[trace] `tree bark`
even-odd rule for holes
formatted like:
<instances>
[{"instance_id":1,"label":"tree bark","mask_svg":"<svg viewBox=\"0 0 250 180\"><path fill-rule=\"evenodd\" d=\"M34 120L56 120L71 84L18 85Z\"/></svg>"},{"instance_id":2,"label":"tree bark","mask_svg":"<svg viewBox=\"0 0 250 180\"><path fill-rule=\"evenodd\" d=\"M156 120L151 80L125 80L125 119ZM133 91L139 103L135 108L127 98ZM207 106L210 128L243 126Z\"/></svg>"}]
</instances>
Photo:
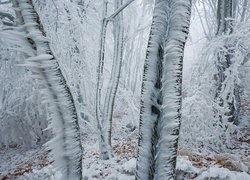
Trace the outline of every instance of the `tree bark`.
<instances>
[{"instance_id":1,"label":"tree bark","mask_svg":"<svg viewBox=\"0 0 250 180\"><path fill-rule=\"evenodd\" d=\"M123 34L121 24L114 24L117 25L114 36L115 42L114 53L114 67L112 70L110 83L112 83L111 87L108 90L107 96L105 99L105 104L103 116L101 110L102 110L101 106L103 75L103 71L105 60L105 45L108 22L111 21L116 21L116 17L119 20L119 17L122 11L130 4L135 0L130 0L126 3L122 5L114 11L114 13L107 17L107 1L105 0L103 2L103 17L101 30L100 37L99 62L98 69L97 85L96 96L96 112L97 124L99 133L99 144L101 153L100 158L106 160L112 158L111 147L111 139L112 117L113 109L116 91L118 86L121 66L122 57L123 39ZM114 2L117 3L117 1Z\"/></svg>"},{"instance_id":2,"label":"tree bark","mask_svg":"<svg viewBox=\"0 0 250 180\"><path fill-rule=\"evenodd\" d=\"M238 124L240 109L240 89L239 85L235 83L234 86L234 91L232 92L228 92L228 95L226 99L223 99L219 96L223 89L223 85L226 78L225 72L232 64L231 60L233 56L234 52L233 53L230 49L230 45L226 42L225 41L225 46L226 52L225 50L221 50L218 55L218 59L217 66L218 72L217 91L215 97L219 99L219 102L220 106L225 106L228 104L229 108L228 119L230 122L234 122L234 124ZM233 31L233 26L232 22L233 14L233 2L232 0L218 0L217 13L217 27L218 25L217 35L220 36L224 34L231 34ZM232 100L227 100L231 93L232 93L234 97Z\"/></svg>"},{"instance_id":3,"label":"tree bark","mask_svg":"<svg viewBox=\"0 0 250 180\"><path fill-rule=\"evenodd\" d=\"M105 138L107 138L107 140L105 140L109 143L110 147L111 145L112 121L114 108L115 99L118 87L120 76L122 62L123 54L123 35L124 31L122 19L123 19L122 11L113 21L113 25L114 47L113 64L112 68L110 82L109 80L109 85L105 99L104 108L104 120L103 124L105 132ZM123 0L115 0L114 4L114 8L115 10L119 9L122 5Z\"/></svg>"},{"instance_id":4,"label":"tree bark","mask_svg":"<svg viewBox=\"0 0 250 180\"><path fill-rule=\"evenodd\" d=\"M140 129L139 136L138 159L137 164L137 179L173 179L175 176L175 170L179 132L181 116L182 71L184 47L189 30L191 11L191 1L177 0L156 0L153 18L148 45L144 68L144 72L142 88L141 103Z\"/></svg>"},{"instance_id":5,"label":"tree bark","mask_svg":"<svg viewBox=\"0 0 250 180\"><path fill-rule=\"evenodd\" d=\"M27 41L30 46L30 51L35 53L33 55L27 54L26 64L23 65L31 68L30 69L33 73L33 78L38 79L41 85L44 89L42 90L44 97L48 103L49 112L51 117L48 117L51 119L49 127L52 129L55 136L52 140L47 143L50 145L55 162L56 168L60 169L66 179L82 179L82 148L80 138L80 131L76 109L73 97L66 81L62 73L57 60L54 56L52 52L43 27L41 23L38 15L33 5L32 0L14 0L13 5L18 8L16 13L19 20L17 21L18 25L23 25L24 32L23 32Z\"/></svg>"}]
</instances>

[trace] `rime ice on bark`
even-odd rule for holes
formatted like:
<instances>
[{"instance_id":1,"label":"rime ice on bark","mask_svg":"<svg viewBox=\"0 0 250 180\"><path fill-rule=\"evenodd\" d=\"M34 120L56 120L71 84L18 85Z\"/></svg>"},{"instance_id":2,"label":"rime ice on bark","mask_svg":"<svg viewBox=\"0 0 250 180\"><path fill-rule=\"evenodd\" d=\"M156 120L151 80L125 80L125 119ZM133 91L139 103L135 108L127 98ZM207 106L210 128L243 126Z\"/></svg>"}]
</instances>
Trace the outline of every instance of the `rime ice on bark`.
<instances>
[{"instance_id":1,"label":"rime ice on bark","mask_svg":"<svg viewBox=\"0 0 250 180\"><path fill-rule=\"evenodd\" d=\"M144 69L144 73L142 89L141 106L141 112L139 142L139 151L137 167L137 179L173 179L175 175L175 168L177 152L177 148L180 124L181 112L181 102L182 68L184 47L188 33L191 10L191 1L177 0L178 1L168 0L157 0L155 3L154 15L150 35Z\"/></svg>"},{"instance_id":2,"label":"rime ice on bark","mask_svg":"<svg viewBox=\"0 0 250 180\"><path fill-rule=\"evenodd\" d=\"M47 143L52 150L53 157L56 161L54 163L58 169L62 171L66 179L82 179L82 148L80 140L80 134L76 109L72 95L65 79L61 71L58 63L51 50L47 39L38 15L35 10L31 0L15 0L15 4L18 9L17 15L20 15L20 21L19 25L23 28L23 32L15 33L15 36L24 36L26 38L25 48L17 41L13 42L18 46L22 47L22 51L26 53L27 58L24 65L29 67L33 73L33 78L37 78L44 89L42 89L44 101L49 104L49 114L50 112L49 127L52 129L55 136L52 140Z\"/></svg>"}]
</instances>

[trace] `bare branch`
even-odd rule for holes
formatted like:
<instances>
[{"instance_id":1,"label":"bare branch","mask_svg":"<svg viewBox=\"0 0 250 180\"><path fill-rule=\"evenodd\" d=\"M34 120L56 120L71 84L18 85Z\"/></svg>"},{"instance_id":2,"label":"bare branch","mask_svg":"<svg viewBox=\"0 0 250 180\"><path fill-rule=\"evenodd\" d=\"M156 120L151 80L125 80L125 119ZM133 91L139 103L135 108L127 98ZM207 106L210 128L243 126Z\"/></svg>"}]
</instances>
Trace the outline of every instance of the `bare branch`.
<instances>
[{"instance_id":1,"label":"bare branch","mask_svg":"<svg viewBox=\"0 0 250 180\"><path fill-rule=\"evenodd\" d=\"M112 20L122 11L135 0L129 0L128 2L123 5L118 9L111 15L107 18L108 21Z\"/></svg>"}]
</instances>

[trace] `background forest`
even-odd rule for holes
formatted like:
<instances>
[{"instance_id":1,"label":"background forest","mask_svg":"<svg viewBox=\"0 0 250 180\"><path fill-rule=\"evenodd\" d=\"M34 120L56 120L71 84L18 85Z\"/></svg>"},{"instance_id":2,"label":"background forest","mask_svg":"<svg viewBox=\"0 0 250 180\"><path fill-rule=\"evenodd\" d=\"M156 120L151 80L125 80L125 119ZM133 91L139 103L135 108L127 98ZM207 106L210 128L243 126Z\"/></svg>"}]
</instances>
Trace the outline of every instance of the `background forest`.
<instances>
[{"instance_id":1,"label":"background forest","mask_svg":"<svg viewBox=\"0 0 250 180\"><path fill-rule=\"evenodd\" d=\"M244 180L250 179L250 133L250 61L250 0L102 0L0 0L0 179L143 179L221 179Z\"/></svg>"}]
</instances>

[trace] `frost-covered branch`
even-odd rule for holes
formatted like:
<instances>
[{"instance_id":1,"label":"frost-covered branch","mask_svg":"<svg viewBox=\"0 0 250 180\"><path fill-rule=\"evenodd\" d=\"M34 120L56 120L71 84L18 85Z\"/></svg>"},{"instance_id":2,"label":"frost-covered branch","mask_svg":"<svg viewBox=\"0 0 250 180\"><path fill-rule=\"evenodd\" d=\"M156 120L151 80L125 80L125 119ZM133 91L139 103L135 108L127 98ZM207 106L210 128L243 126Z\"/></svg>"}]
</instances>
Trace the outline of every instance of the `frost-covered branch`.
<instances>
[{"instance_id":1,"label":"frost-covered branch","mask_svg":"<svg viewBox=\"0 0 250 180\"><path fill-rule=\"evenodd\" d=\"M232 60L234 56L233 45L234 47L234 42L232 43L228 42L231 40L226 40L223 47L222 47L218 53L217 67L218 71L217 79L218 79L217 83L218 87L217 88L217 92L215 98L217 98L219 102L220 106L224 107L228 106L229 108L228 116L228 120L233 122L238 125L239 114L240 110L240 104L239 85L236 83L234 83L234 91L233 93L229 92L228 93L225 98L222 98L223 90L225 88L226 84L226 79L230 76L228 72L228 71L231 67L233 63ZM217 34L218 36L222 36L224 34L232 34L233 32L233 26L232 22L233 14L233 4L232 0L219 0L218 3L217 19L218 25L218 30ZM234 98L229 98L230 96L234 96Z\"/></svg>"},{"instance_id":2,"label":"frost-covered branch","mask_svg":"<svg viewBox=\"0 0 250 180\"><path fill-rule=\"evenodd\" d=\"M119 8L111 15L106 19L108 20L112 20L120 13L129 5L135 0L129 0L128 2L124 4Z\"/></svg>"},{"instance_id":3,"label":"frost-covered branch","mask_svg":"<svg viewBox=\"0 0 250 180\"><path fill-rule=\"evenodd\" d=\"M3 12L0 11L0 19L2 19L2 22L4 25L9 26L13 26L14 25L14 21L15 19L11 14ZM4 19L7 18L8 20L7 21L3 20Z\"/></svg>"},{"instance_id":4,"label":"frost-covered branch","mask_svg":"<svg viewBox=\"0 0 250 180\"><path fill-rule=\"evenodd\" d=\"M55 29L57 33L58 25L58 19L59 13L58 8L54 0L52 0L54 6L56 10L56 23L55 21L56 25L55 24L56 28L57 29Z\"/></svg>"}]
</instances>

